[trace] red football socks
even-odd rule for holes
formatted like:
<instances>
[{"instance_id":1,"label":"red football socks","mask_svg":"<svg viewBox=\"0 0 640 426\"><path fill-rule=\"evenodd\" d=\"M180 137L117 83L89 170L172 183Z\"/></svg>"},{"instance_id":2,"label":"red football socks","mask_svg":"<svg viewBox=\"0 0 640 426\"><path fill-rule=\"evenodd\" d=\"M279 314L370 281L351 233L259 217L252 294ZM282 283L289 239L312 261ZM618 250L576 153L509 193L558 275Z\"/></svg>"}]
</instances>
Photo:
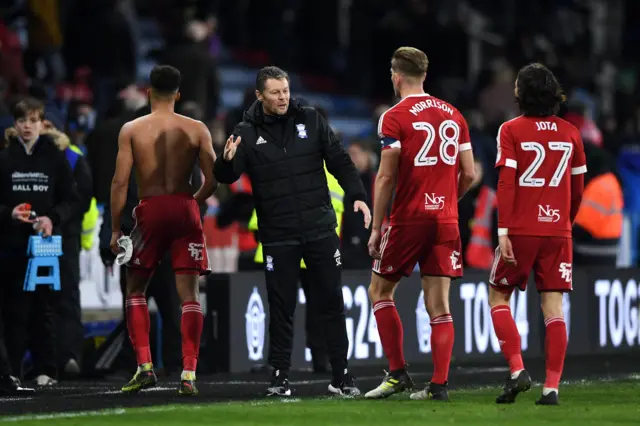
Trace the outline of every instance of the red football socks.
<instances>
[{"instance_id":1,"label":"red football socks","mask_svg":"<svg viewBox=\"0 0 640 426\"><path fill-rule=\"evenodd\" d=\"M498 305L491 309L491 316L495 332L500 344L503 354L509 365L510 371L512 374L519 371L524 370L524 366L521 353L521 339L515 322L512 316L509 305Z\"/></svg>"},{"instance_id":2,"label":"red football socks","mask_svg":"<svg viewBox=\"0 0 640 426\"><path fill-rule=\"evenodd\" d=\"M431 344L432 358L434 366L434 370L431 382L435 384L443 384L447 383L454 342L454 326L451 314L446 314L431 319Z\"/></svg>"},{"instance_id":3,"label":"red football socks","mask_svg":"<svg viewBox=\"0 0 640 426\"><path fill-rule=\"evenodd\" d=\"M373 311L376 319L378 331L385 355L389 361L389 368L391 372L405 369L406 364L403 351L403 327L394 302L391 300L382 300L375 303L373 307Z\"/></svg>"},{"instance_id":4,"label":"red football socks","mask_svg":"<svg viewBox=\"0 0 640 426\"><path fill-rule=\"evenodd\" d=\"M562 373L567 347L567 338L566 325L563 318L554 317L545 320L546 331L545 342L546 378L544 388L558 389Z\"/></svg>"},{"instance_id":5,"label":"red football socks","mask_svg":"<svg viewBox=\"0 0 640 426\"><path fill-rule=\"evenodd\" d=\"M127 326L130 339L136 355L138 366L152 362L149 340L150 325L150 321L147 303L144 295L134 295L128 297L126 301L126 314Z\"/></svg>"},{"instance_id":6,"label":"red football socks","mask_svg":"<svg viewBox=\"0 0 640 426\"><path fill-rule=\"evenodd\" d=\"M200 304L199 302L184 302L182 306L181 332L182 338L183 371L196 371L203 325L203 316Z\"/></svg>"}]
</instances>

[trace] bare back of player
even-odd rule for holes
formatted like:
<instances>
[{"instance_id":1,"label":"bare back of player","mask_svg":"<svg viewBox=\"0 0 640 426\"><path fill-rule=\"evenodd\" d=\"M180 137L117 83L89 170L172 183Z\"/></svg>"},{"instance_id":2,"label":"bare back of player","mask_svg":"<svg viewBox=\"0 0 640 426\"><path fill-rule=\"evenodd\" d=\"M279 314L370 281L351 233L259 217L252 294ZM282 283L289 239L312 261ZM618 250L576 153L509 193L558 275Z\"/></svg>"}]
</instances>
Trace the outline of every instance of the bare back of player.
<instances>
[{"instance_id":1,"label":"bare back of player","mask_svg":"<svg viewBox=\"0 0 640 426\"><path fill-rule=\"evenodd\" d=\"M207 130L203 123L168 111L156 111L127 124L127 132L131 137L134 170L140 199L164 195L189 192L191 188L190 181L194 166L198 158L201 142L205 141Z\"/></svg>"},{"instance_id":2,"label":"bare back of player","mask_svg":"<svg viewBox=\"0 0 640 426\"><path fill-rule=\"evenodd\" d=\"M392 80L395 92L402 100L382 115L378 127L378 132L382 142L382 154L375 186L373 227L368 246L370 255L374 258L373 271L369 292L382 344L389 362L389 374L382 384L364 396L373 399L384 398L413 387L413 383L406 370L402 344L403 328L393 300L394 291L401 278L411 275L418 263L422 278L425 306L431 320L431 350L433 355L434 371L431 381L425 390L411 394L412 399L448 400L447 383L454 338L453 323L449 306L449 291L451 279L461 276L461 243L458 225L457 203L473 182L475 170L467 123L458 110L447 103L425 93L423 89L428 63L426 55L418 49L403 47L395 51L391 62ZM389 224L383 236L381 232L382 221L390 202L395 185L395 195Z\"/></svg>"},{"instance_id":3,"label":"bare back of player","mask_svg":"<svg viewBox=\"0 0 640 426\"><path fill-rule=\"evenodd\" d=\"M183 360L184 368L179 393L189 395L197 393L194 382L202 324L202 314L198 298L198 276L210 273L199 205L212 195L217 185L212 174L215 160L210 133L203 123L174 113L174 105L179 96L180 72L173 67L157 66L151 73L151 113L123 125L119 137L119 150L111 194L112 234L111 247L115 254L123 248L128 255L127 270L127 326L136 353L139 369L133 379L122 390L131 393L156 384L149 348L149 316L144 293L150 277L167 252L171 253L172 266L176 275L176 287L182 303ZM133 212L135 225L129 239L121 240L120 219L125 203L130 174L134 169L140 202ZM191 176L198 161L205 180L195 195L191 193Z\"/></svg>"}]
</instances>

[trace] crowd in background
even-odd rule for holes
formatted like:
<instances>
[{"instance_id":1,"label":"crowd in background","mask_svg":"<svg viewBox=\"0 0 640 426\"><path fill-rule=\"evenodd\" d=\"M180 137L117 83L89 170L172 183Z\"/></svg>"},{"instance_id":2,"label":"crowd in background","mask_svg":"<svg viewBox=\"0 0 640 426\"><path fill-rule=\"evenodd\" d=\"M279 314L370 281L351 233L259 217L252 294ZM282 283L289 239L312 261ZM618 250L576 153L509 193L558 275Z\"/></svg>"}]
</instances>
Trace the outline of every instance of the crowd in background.
<instances>
[{"instance_id":1,"label":"crowd in background","mask_svg":"<svg viewBox=\"0 0 640 426\"><path fill-rule=\"evenodd\" d=\"M165 43L150 53L155 61L176 66L183 75L178 112L203 121L210 127L217 152L254 97L254 87L248 87L242 106L230 107L222 102L218 67L222 45L231 52L229 60L252 67L273 63L301 75L307 90L363 96L371 103L372 132L343 139L372 200L380 144L375 132L379 115L394 103L389 75L389 56L398 45L410 45L424 50L431 60L425 90L458 106L469 122L479 178L470 193L459 205L466 266L489 269L495 245L495 135L501 122L519 115L512 93L516 69L531 61L541 61L555 72L569 97L560 114L579 128L587 149L588 171L585 184L595 183L587 198L593 202L593 212L586 212L578 223L589 263L595 240L616 246L622 235L622 209L624 204L633 227L640 219L636 180L640 174L637 148L640 144L640 88L637 69L640 59L635 46L640 29L639 6L634 1L564 0L515 1L365 0L312 2L299 0L250 0L227 2L199 0L49 0L0 0L0 132L12 127L11 107L26 95L44 102L47 124L61 132L86 155L93 179L93 194L98 206L108 206L119 131L124 123L148 111L148 99L139 77L142 22L155 22ZM250 188L242 179L231 187L221 187L202 211L218 216L218 227L237 222L241 270L256 267L251 260L257 243L246 227L252 212ZM343 262L346 268L367 269L371 264L365 248L369 234L347 208L342 219ZM107 263L110 255L105 245L103 257ZM303 88L292 86L293 97Z\"/></svg>"}]
</instances>

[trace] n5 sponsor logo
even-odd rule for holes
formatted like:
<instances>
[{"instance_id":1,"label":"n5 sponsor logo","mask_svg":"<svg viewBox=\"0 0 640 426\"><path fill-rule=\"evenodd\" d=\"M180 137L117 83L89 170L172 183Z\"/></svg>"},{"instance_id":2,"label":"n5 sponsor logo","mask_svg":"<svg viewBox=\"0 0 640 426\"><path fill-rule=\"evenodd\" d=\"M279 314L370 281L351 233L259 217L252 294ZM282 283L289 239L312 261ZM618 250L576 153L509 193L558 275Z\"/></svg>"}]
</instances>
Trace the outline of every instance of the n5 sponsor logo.
<instances>
[{"instance_id":1,"label":"n5 sponsor logo","mask_svg":"<svg viewBox=\"0 0 640 426\"><path fill-rule=\"evenodd\" d=\"M553 209L548 205L544 206L538 205L539 210L538 221L548 223L557 223L560 219L559 209Z\"/></svg>"},{"instance_id":2,"label":"n5 sponsor logo","mask_svg":"<svg viewBox=\"0 0 640 426\"><path fill-rule=\"evenodd\" d=\"M464 328L465 332L464 341L465 354L475 353L485 354L490 344L494 353L499 353L501 349L492 324L491 311L488 301L488 287L483 281L478 283L465 283L460 286L460 297L464 304ZM527 291L523 292L517 291L512 294L510 305L521 339L521 346L524 353L528 348L529 322L527 312Z\"/></svg>"},{"instance_id":3,"label":"n5 sponsor logo","mask_svg":"<svg viewBox=\"0 0 640 426\"><path fill-rule=\"evenodd\" d=\"M424 206L425 210L441 210L444 208L445 198L444 196L438 196L434 193L428 194L430 193L425 193L425 202Z\"/></svg>"},{"instance_id":4,"label":"n5 sponsor logo","mask_svg":"<svg viewBox=\"0 0 640 426\"><path fill-rule=\"evenodd\" d=\"M630 279L624 284L618 279L613 280L601 279L596 281L594 290L599 302L599 347L606 347L610 345L616 348L620 347L625 340L629 347L640 345L638 298L640 294L640 286L634 279Z\"/></svg>"}]
</instances>

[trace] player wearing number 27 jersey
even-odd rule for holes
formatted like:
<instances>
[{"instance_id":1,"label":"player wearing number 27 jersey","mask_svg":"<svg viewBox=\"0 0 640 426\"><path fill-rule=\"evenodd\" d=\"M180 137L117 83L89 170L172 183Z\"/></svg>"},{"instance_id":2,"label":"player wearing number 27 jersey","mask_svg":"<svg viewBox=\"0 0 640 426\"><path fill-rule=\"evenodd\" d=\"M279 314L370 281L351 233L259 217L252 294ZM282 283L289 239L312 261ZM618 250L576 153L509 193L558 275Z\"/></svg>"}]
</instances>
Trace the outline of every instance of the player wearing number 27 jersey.
<instances>
[{"instance_id":1,"label":"player wearing number 27 jersey","mask_svg":"<svg viewBox=\"0 0 640 426\"><path fill-rule=\"evenodd\" d=\"M365 398L384 398L412 387L413 383L406 371L402 345L402 325L393 300L394 288L403 276L409 276L417 263L420 269L427 311L431 320L431 351L433 355L434 371L431 381L425 390L411 394L412 399L448 400L447 383L454 338L453 322L448 303L450 279L462 276L461 244L458 225L458 200L469 188L474 178L474 164L467 124L459 111L449 104L424 92L423 87L428 61L424 53L414 48L402 47L395 52L391 61L392 79L395 91L402 100L383 114L379 120L378 131L382 146L381 161L375 184L373 226L368 248L374 260L372 279L369 291L382 345L389 362L389 373L381 385L366 394ZM394 184L395 192L389 225L383 236L380 227L390 201Z\"/></svg>"},{"instance_id":2,"label":"player wearing number 27 jersey","mask_svg":"<svg viewBox=\"0 0 640 426\"><path fill-rule=\"evenodd\" d=\"M524 368L521 354L519 333L510 311L509 302L514 288L524 289L533 270L537 290L541 292L542 308L546 326L545 344L546 376L542 397L536 403L544 405L558 404L558 389L567 347L567 337L563 314L563 293L572 291L572 225L580 206L583 189L583 176L587 169L584 149L579 132L573 125L555 116L559 105L564 99L559 84L551 71L539 64L532 64L520 69L516 82L515 95L523 115L505 123L500 127L497 136L498 150L496 163L499 173L497 196L498 206L498 232L500 245L497 249L489 280L491 285L489 300L494 328L511 371L503 392L497 399L496 403L513 403L518 393L530 389L531 380Z\"/></svg>"}]
</instances>

